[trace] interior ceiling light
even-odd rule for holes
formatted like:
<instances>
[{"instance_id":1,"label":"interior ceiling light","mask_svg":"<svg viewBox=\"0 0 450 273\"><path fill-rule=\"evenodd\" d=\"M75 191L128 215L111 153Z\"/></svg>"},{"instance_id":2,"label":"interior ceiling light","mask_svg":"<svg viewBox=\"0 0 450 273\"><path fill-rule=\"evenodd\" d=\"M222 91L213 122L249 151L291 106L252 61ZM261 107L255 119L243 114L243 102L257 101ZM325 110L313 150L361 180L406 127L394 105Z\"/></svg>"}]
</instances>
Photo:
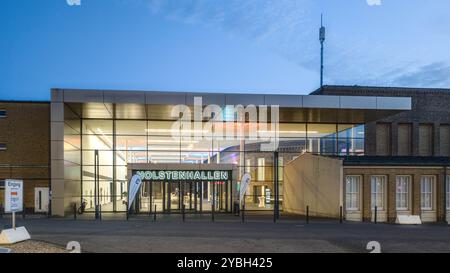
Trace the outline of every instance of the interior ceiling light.
<instances>
[{"instance_id":1,"label":"interior ceiling light","mask_svg":"<svg viewBox=\"0 0 450 273\"><path fill-rule=\"evenodd\" d=\"M320 132L316 131L282 131L278 130L278 133L283 134L305 134L307 133L316 134ZM275 132L275 130L273 131L262 130L258 130L258 133L271 133Z\"/></svg>"},{"instance_id":2,"label":"interior ceiling light","mask_svg":"<svg viewBox=\"0 0 450 273\"><path fill-rule=\"evenodd\" d=\"M162 147L160 148L162 151L166 150L175 151L179 151L180 149L180 147ZM193 147L191 144L190 146L182 147L181 148L182 152L184 150L192 150L193 148ZM157 146L153 146L151 149L149 146L149 151L156 150L159 148Z\"/></svg>"},{"instance_id":3,"label":"interior ceiling light","mask_svg":"<svg viewBox=\"0 0 450 273\"><path fill-rule=\"evenodd\" d=\"M161 140L153 139L155 140L150 139L149 138L148 143L168 143L172 144L177 143L182 143L195 144L199 142L200 141L183 140L181 140L173 138L174 139Z\"/></svg>"},{"instance_id":4,"label":"interior ceiling light","mask_svg":"<svg viewBox=\"0 0 450 273\"><path fill-rule=\"evenodd\" d=\"M146 132L151 132L168 133L176 133L181 132L186 133L184 132L197 133L209 133L209 130L194 130L190 129L186 130L172 129L145 129Z\"/></svg>"}]
</instances>

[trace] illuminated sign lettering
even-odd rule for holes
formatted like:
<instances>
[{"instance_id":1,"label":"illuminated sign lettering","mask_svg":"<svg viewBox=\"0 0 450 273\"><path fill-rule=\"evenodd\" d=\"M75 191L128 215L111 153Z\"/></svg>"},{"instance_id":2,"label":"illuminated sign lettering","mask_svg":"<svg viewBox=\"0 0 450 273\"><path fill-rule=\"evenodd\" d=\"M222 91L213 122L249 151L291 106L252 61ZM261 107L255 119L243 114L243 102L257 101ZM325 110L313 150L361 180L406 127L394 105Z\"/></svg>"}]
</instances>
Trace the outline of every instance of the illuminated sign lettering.
<instances>
[{"instance_id":1,"label":"illuminated sign lettering","mask_svg":"<svg viewBox=\"0 0 450 273\"><path fill-rule=\"evenodd\" d=\"M231 179L231 171L215 170L139 170L132 173L139 175L142 180L149 181L225 181Z\"/></svg>"}]
</instances>

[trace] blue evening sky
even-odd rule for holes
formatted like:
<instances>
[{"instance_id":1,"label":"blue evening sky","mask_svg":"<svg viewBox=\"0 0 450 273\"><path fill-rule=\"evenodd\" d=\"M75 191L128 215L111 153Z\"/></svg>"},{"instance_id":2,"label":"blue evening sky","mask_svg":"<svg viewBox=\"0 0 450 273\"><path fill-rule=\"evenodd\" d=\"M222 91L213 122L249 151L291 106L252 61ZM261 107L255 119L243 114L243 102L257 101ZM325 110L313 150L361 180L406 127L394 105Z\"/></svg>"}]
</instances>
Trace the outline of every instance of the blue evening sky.
<instances>
[{"instance_id":1,"label":"blue evening sky","mask_svg":"<svg viewBox=\"0 0 450 273\"><path fill-rule=\"evenodd\" d=\"M69 6L66 0L0 0L0 100L48 100L50 87L65 88L224 92L306 94L319 87L319 53L318 30L322 11L327 31L325 69L325 84L425 87L450 87L450 1L446 0L196 0L81 0L81 6Z\"/></svg>"}]
</instances>

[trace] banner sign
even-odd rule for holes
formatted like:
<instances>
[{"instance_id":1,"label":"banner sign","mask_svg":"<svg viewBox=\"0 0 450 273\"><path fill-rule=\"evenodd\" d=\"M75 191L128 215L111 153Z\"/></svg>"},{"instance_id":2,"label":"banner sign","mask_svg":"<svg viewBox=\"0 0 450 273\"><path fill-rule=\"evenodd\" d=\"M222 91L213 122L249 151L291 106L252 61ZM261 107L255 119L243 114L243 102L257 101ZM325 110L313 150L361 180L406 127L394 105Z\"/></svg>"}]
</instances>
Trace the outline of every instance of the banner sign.
<instances>
[{"instance_id":1,"label":"banner sign","mask_svg":"<svg viewBox=\"0 0 450 273\"><path fill-rule=\"evenodd\" d=\"M21 180L7 180L9 179L5 180L5 212L8 213L15 212L19 212L23 210L23 181Z\"/></svg>"},{"instance_id":2,"label":"banner sign","mask_svg":"<svg viewBox=\"0 0 450 273\"><path fill-rule=\"evenodd\" d=\"M139 175L135 175L131 178L130 182L128 196L128 210L129 210L131 206L140 187L142 183L142 180L140 176Z\"/></svg>"},{"instance_id":3,"label":"banner sign","mask_svg":"<svg viewBox=\"0 0 450 273\"><path fill-rule=\"evenodd\" d=\"M227 181L232 179L231 169L226 171L220 170L143 170L134 171L134 174L140 176L141 180L150 181L200 181L204 182L211 181Z\"/></svg>"},{"instance_id":4,"label":"banner sign","mask_svg":"<svg viewBox=\"0 0 450 273\"><path fill-rule=\"evenodd\" d=\"M249 173L245 173L242 177L240 185L240 200L239 198L241 205L244 198L245 194L250 183L251 179L251 175Z\"/></svg>"}]
</instances>

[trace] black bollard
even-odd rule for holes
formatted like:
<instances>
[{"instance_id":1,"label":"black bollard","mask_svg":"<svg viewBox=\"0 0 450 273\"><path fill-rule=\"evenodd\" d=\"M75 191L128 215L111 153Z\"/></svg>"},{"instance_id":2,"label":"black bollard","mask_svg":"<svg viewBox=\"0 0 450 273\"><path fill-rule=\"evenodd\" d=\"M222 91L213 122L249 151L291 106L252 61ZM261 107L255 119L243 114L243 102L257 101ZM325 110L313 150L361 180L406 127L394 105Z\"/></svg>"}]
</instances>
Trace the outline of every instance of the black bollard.
<instances>
[{"instance_id":1,"label":"black bollard","mask_svg":"<svg viewBox=\"0 0 450 273\"><path fill-rule=\"evenodd\" d=\"M95 219L98 220L99 218L99 205L95 205Z\"/></svg>"},{"instance_id":2,"label":"black bollard","mask_svg":"<svg viewBox=\"0 0 450 273\"><path fill-rule=\"evenodd\" d=\"M22 211L22 216L24 220L26 217L26 208L24 207Z\"/></svg>"},{"instance_id":3,"label":"black bollard","mask_svg":"<svg viewBox=\"0 0 450 273\"><path fill-rule=\"evenodd\" d=\"M245 203L244 201L242 208L241 214L242 218L242 223L245 223Z\"/></svg>"},{"instance_id":4,"label":"black bollard","mask_svg":"<svg viewBox=\"0 0 450 273\"><path fill-rule=\"evenodd\" d=\"M183 203L182 208L182 217L184 223L185 221L185 206Z\"/></svg>"},{"instance_id":5,"label":"black bollard","mask_svg":"<svg viewBox=\"0 0 450 273\"><path fill-rule=\"evenodd\" d=\"M4 212L3 205L4 204L0 204L0 219L4 218L3 217L3 212L4 214L3 210Z\"/></svg>"},{"instance_id":6,"label":"black bollard","mask_svg":"<svg viewBox=\"0 0 450 273\"><path fill-rule=\"evenodd\" d=\"M344 207L340 206L340 224L344 223L343 222L343 208Z\"/></svg>"},{"instance_id":7,"label":"black bollard","mask_svg":"<svg viewBox=\"0 0 450 273\"><path fill-rule=\"evenodd\" d=\"M50 218L51 216L51 201L50 201L48 206L47 217Z\"/></svg>"},{"instance_id":8,"label":"black bollard","mask_svg":"<svg viewBox=\"0 0 450 273\"><path fill-rule=\"evenodd\" d=\"M377 206L375 206L374 213L374 223L377 224Z\"/></svg>"},{"instance_id":9,"label":"black bollard","mask_svg":"<svg viewBox=\"0 0 450 273\"><path fill-rule=\"evenodd\" d=\"M77 218L77 207L75 202L73 205L73 215L75 221Z\"/></svg>"},{"instance_id":10,"label":"black bollard","mask_svg":"<svg viewBox=\"0 0 450 273\"><path fill-rule=\"evenodd\" d=\"M157 206L155 203L154 209L153 220L156 221L156 212Z\"/></svg>"},{"instance_id":11,"label":"black bollard","mask_svg":"<svg viewBox=\"0 0 450 273\"><path fill-rule=\"evenodd\" d=\"M275 224L277 220L276 205L274 205L274 206L274 212L273 217L273 221Z\"/></svg>"},{"instance_id":12,"label":"black bollard","mask_svg":"<svg viewBox=\"0 0 450 273\"><path fill-rule=\"evenodd\" d=\"M309 224L309 206L306 206L306 224Z\"/></svg>"},{"instance_id":13,"label":"black bollard","mask_svg":"<svg viewBox=\"0 0 450 273\"><path fill-rule=\"evenodd\" d=\"M211 205L211 219L213 223L215 219L215 209L214 205L215 207L214 200Z\"/></svg>"}]
</instances>

